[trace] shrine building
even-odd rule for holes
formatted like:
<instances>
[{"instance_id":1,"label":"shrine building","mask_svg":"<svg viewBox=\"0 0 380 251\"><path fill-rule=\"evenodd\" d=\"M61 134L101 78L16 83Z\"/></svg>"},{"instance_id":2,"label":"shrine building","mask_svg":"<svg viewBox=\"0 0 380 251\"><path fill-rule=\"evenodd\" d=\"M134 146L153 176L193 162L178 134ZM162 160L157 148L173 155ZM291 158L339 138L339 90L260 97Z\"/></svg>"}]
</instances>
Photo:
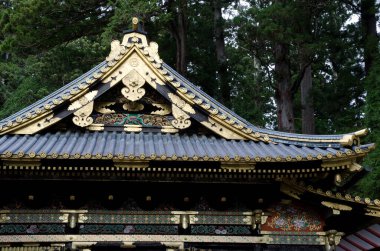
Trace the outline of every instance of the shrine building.
<instances>
[{"instance_id":1,"label":"shrine building","mask_svg":"<svg viewBox=\"0 0 380 251\"><path fill-rule=\"evenodd\" d=\"M360 144L367 130L338 135L306 135L281 132L257 127L216 101L160 59L158 43L148 41L146 34L138 28L138 20L133 18L134 28L124 34L122 41L113 41L107 58L89 71L46 97L0 121L0 248L5 251L102 250L252 250L260 251L300 250L372 250L380 246L380 200L353 196L345 192L363 172L362 161L375 144Z\"/></svg>"}]
</instances>

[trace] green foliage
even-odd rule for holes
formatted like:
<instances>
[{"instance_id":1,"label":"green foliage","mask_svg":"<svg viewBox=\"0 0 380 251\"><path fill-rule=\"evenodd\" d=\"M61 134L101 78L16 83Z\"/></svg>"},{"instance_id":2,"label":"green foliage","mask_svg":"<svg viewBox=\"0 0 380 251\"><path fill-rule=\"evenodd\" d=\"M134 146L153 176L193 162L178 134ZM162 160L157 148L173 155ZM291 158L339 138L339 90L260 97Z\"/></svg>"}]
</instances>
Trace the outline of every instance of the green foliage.
<instances>
[{"instance_id":1,"label":"green foliage","mask_svg":"<svg viewBox=\"0 0 380 251\"><path fill-rule=\"evenodd\" d=\"M366 114L365 119L366 125L369 129L370 133L367 137L367 142L373 142L377 144L377 147L380 143L380 58L378 57L368 76L365 80L366 88L368 90L367 95L366 109L365 110ZM362 195L369 196L373 198L378 198L380 193L380 187L379 183L380 177L380 149L378 146L373 152L368 155L364 163L364 164L370 171L357 185L355 188L356 192Z\"/></svg>"},{"instance_id":2,"label":"green foliage","mask_svg":"<svg viewBox=\"0 0 380 251\"><path fill-rule=\"evenodd\" d=\"M104 0L92 0L88 1L74 0L65 1L51 0L16 0L10 2L11 6L2 10L0 17L0 36L5 37L0 43L0 51L10 51L24 55L27 54L34 54L39 53L44 50L48 50L63 43L72 41L81 37L100 34L112 13L112 6L108 5L108 1Z\"/></svg>"},{"instance_id":3,"label":"green foliage","mask_svg":"<svg viewBox=\"0 0 380 251\"><path fill-rule=\"evenodd\" d=\"M34 102L79 76L96 64L102 61L106 54L106 48L98 43L87 38L83 37L64 45L58 46L46 52L29 56L25 59L15 58L7 62L0 63L0 79L4 79L0 89L1 91L0 101L2 105L0 112L0 117L5 117Z\"/></svg>"}]
</instances>

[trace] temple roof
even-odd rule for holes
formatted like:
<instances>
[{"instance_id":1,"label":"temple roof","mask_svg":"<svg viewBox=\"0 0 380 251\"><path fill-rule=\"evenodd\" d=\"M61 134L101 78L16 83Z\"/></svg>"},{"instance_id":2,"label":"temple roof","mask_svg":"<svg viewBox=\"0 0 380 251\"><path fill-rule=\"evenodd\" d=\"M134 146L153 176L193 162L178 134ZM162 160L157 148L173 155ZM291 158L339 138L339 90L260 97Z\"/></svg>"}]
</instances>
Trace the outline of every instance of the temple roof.
<instances>
[{"instance_id":1,"label":"temple roof","mask_svg":"<svg viewBox=\"0 0 380 251\"><path fill-rule=\"evenodd\" d=\"M115 158L119 156L148 157L153 155L172 159L193 160L201 158L207 160L232 160L252 162L333 161L329 166L339 166L338 161L354 163L374 148L374 144L360 145L360 137L366 134L367 130L337 135L308 135L280 132L255 126L218 102L162 61L158 53L158 45L154 42L148 43L146 36L138 31L133 31L124 35L123 42L116 40L111 43L111 51L106 60L78 78L42 99L14 114L0 121L0 151L2 158L16 157L21 158L55 158L59 157L74 158Z\"/></svg>"},{"instance_id":2,"label":"temple roof","mask_svg":"<svg viewBox=\"0 0 380 251\"><path fill-rule=\"evenodd\" d=\"M265 162L288 162L318 160L343 160L348 158L356 158L362 156L371 150L372 144L358 146L333 148L329 147L317 147L299 146L280 143L239 140L228 140L214 136L159 133L148 132L144 133L106 131L102 132L95 132L65 131L67 132L40 133L32 135L8 135L0 136L0 152L4 158L16 157L45 158L79 158L79 156L86 156L85 158L107 159L120 158L150 159L197 160L209 160Z\"/></svg>"}]
</instances>

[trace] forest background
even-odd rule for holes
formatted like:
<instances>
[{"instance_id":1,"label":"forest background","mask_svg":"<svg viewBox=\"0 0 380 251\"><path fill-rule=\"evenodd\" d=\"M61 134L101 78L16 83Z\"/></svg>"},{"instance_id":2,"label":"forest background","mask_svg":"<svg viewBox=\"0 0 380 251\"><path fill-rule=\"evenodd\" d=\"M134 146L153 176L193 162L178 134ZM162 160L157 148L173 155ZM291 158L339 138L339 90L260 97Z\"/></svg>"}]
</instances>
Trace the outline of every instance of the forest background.
<instances>
[{"instance_id":1,"label":"forest background","mask_svg":"<svg viewBox=\"0 0 380 251\"><path fill-rule=\"evenodd\" d=\"M110 42L114 39L121 39L124 30L130 28L132 17L138 15L143 22L149 38L159 44L160 55L163 60L219 101L256 125L283 131L313 134L335 134L352 132L364 128L369 128L370 132L365 141L380 143L380 62L378 25L379 5L375 0L211 0L204 1L190 0L0 0L0 118L4 118L41 98L79 76L103 60L109 51ZM370 172L354 186L354 193L378 198L380 194L380 146L366 160L364 165Z\"/></svg>"}]
</instances>

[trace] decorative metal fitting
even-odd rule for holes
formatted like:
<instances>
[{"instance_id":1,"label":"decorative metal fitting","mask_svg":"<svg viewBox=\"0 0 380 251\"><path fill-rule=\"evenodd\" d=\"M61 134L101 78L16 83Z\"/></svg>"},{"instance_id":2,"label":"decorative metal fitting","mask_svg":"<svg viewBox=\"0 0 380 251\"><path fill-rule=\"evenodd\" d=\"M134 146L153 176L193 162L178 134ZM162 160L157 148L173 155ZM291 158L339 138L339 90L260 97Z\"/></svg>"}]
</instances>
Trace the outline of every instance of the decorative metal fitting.
<instances>
[{"instance_id":1,"label":"decorative metal fitting","mask_svg":"<svg viewBox=\"0 0 380 251\"><path fill-rule=\"evenodd\" d=\"M182 214L180 217L180 224L181 228L185 230L189 228L190 222L190 218L188 214Z\"/></svg>"},{"instance_id":2,"label":"decorative metal fitting","mask_svg":"<svg viewBox=\"0 0 380 251\"><path fill-rule=\"evenodd\" d=\"M68 223L70 228L73 229L76 227L78 220L78 214L74 213L70 213L68 219Z\"/></svg>"}]
</instances>

